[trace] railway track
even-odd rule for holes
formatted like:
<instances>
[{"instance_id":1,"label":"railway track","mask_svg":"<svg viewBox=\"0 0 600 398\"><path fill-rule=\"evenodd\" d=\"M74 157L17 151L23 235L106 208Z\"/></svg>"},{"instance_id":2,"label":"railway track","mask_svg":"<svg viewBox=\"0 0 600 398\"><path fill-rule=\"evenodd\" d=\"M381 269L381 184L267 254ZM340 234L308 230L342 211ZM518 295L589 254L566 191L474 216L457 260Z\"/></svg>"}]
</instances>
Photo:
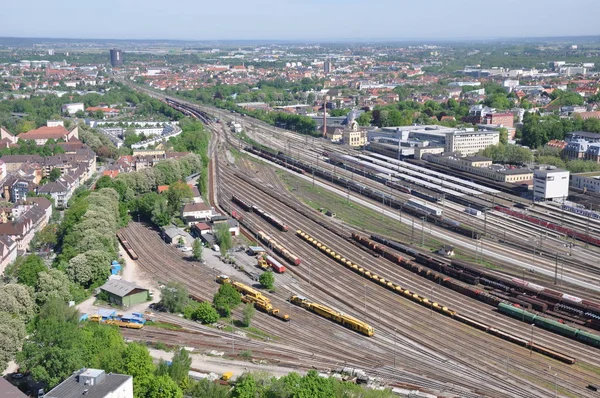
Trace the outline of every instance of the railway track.
<instances>
[{"instance_id":1,"label":"railway track","mask_svg":"<svg viewBox=\"0 0 600 398\"><path fill-rule=\"evenodd\" d=\"M284 217L286 215L282 214L279 214L280 217ZM259 197L261 196L258 196L253 199L258 200L259 200ZM360 292L355 292L357 295L358 297L360 294ZM297 249L293 249L296 250L297 252L301 250L299 248ZM501 321L505 322L506 320L504 319ZM274 231L273 229L273 233L277 233ZM267 228L269 227L265 227L263 228ZM305 255L309 255L308 253ZM271 208L274 209L274 207ZM257 222L259 222L258 219ZM264 198L263 199L264 201ZM337 274L336 275L337 277Z\"/></svg>"},{"instance_id":2,"label":"railway track","mask_svg":"<svg viewBox=\"0 0 600 398\"><path fill-rule=\"evenodd\" d=\"M492 394L489 396L502 396L507 393L519 396L545 396L534 393L532 394L529 390L524 388L519 385L510 384L510 388L507 390L507 380L505 380L485 374L478 370L470 368L474 365L470 363L464 363L464 359L458 354L451 360L449 364L447 359L440 358L437 360L446 361L441 363L441 365L435 363L435 357L432 357L433 348L439 348L438 345L444 344L444 341L438 340L433 340L438 344L434 344L435 347L428 349L422 345L419 347L423 351L416 351L422 355L428 356L427 361L423 360L423 370L429 375L432 371L432 366L434 367L437 365L441 368L445 367L448 372L448 365L457 365L457 370L452 369L453 377L461 374L466 374L472 377L471 381L476 381L481 387L481 391L483 391L487 394ZM382 350L381 346L372 347L378 354L379 359L375 360L374 365L380 365L383 360L390 361L390 356L389 351ZM342 341L336 341L335 344L326 344L325 350L330 349L338 353L346 347L340 343ZM410 312L408 316L403 314L404 318L396 318L397 321L408 322L413 320L420 313L416 312ZM351 296L355 297L361 293L356 290L349 292L346 291L338 286L336 296L348 295L348 293L352 293ZM317 296L323 295L323 292L310 286L303 286L303 289ZM319 277L319 282L325 286L325 283L332 283L331 281L327 282L330 275L317 274L314 278ZM564 380L568 392L572 390L578 391L579 384L576 386L569 383L575 383L572 381ZM308 323L305 325L314 325L319 324L319 329L327 327L319 322L309 319L305 319ZM424 322L423 327L427 327L429 329L437 330L435 324L438 322ZM275 236L278 232L273 229L267 224L262 227ZM301 333L297 336L300 338L313 338L313 333ZM531 386L536 392L544 394L549 392L542 388L535 386ZM518 362L514 362L519 366L519 371L523 371L526 367L525 365ZM393 298L387 297L385 303L390 305L394 304ZM435 336L430 330L427 335L431 340L435 339ZM460 336L453 336L452 339L458 345ZM390 342L397 343L396 340L392 340L388 335L387 339L388 347ZM260 198L264 200L262 193L254 193L254 195L259 195L255 198ZM258 219L254 221L259 225L265 222ZM186 276L182 274L178 273L174 275L178 278ZM322 232L327 236L331 235L331 231L326 230L326 232ZM367 303L370 307L378 303L373 304L370 299ZM371 362L368 355L364 361L371 364ZM347 352L356 355L356 347L353 347L354 352L351 351ZM323 296L329 300L332 300L330 294ZM387 326L388 332L391 326L383 324L384 331ZM279 206L279 203L272 202L271 206ZM281 325L275 325L274 330L278 330ZM337 270L335 275L341 276L343 272L337 272ZM373 319L374 323L379 324L380 321ZM499 390L500 385L503 385L504 390ZM333 269L334 265L330 264L328 268ZM320 268L315 267L314 269L323 272ZM342 332L336 329L334 333L340 333ZM464 385L463 387L468 389L471 386ZM300 225L300 220L293 219ZM344 278L353 278L350 276L344 276ZM370 318L376 318L370 313ZM474 362L479 360L477 358L473 358ZM352 250L360 250L353 247L352 245ZM222 205L226 201L222 198ZM416 311L412 307L409 311ZM385 340L386 338L382 336L381 340ZM363 343L367 346L362 348L366 348L370 345ZM265 319L266 322L269 323L269 319ZM528 366L532 364L526 361ZM420 382L426 382L422 378ZM530 385L532 383L525 383L526 385ZM420 362L418 369L421 369ZM485 366L482 362L480 365ZM298 270L302 270L301 266ZM390 316L394 314L386 314ZM473 391L472 387L469 391ZM293 319L291 324L294 324ZM222 189L222 193L225 193ZM274 211L273 209L268 211ZM311 277L309 274L309 280ZM436 321L440 321L437 318ZM471 374L468 372L474 372ZM247 193L250 194L249 190ZM489 384L484 384L485 383L491 383ZM298 217L297 215L293 217ZM384 311L384 316L386 315ZM497 367L493 369L496 370ZM410 357L406 359L410 359Z\"/></svg>"}]
</instances>

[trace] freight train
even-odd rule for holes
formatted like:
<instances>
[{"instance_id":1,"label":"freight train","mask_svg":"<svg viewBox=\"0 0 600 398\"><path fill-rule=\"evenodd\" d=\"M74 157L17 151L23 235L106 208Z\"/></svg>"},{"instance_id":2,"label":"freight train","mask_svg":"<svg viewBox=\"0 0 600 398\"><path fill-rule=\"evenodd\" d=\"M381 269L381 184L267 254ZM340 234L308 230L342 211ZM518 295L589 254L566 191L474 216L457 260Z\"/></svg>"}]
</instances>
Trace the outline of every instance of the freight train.
<instances>
[{"instance_id":1,"label":"freight train","mask_svg":"<svg viewBox=\"0 0 600 398\"><path fill-rule=\"evenodd\" d=\"M566 325L557 321L546 318L542 316L531 313L523 309L519 308L503 303L498 305L498 310L502 313L512 317L523 321L564 336L572 338L589 345L600 348L600 336Z\"/></svg>"},{"instance_id":2,"label":"freight train","mask_svg":"<svg viewBox=\"0 0 600 398\"><path fill-rule=\"evenodd\" d=\"M278 157L279 155L266 150L267 149L259 148L256 146L251 147L247 146L245 149L246 151L266 159L274 163L284 167L293 171L300 174L304 174L304 170L298 167L293 164L287 162L285 159L283 160Z\"/></svg>"},{"instance_id":3,"label":"freight train","mask_svg":"<svg viewBox=\"0 0 600 398\"><path fill-rule=\"evenodd\" d=\"M260 240L266 244L271 248L278 254L284 258L293 265L297 266L301 264L301 259L296 255L291 252L278 242L274 239L262 231L258 231L257 235Z\"/></svg>"},{"instance_id":4,"label":"freight train","mask_svg":"<svg viewBox=\"0 0 600 398\"><path fill-rule=\"evenodd\" d=\"M459 260L445 261L429 254L422 253L410 247L376 235L371 235L372 241L358 234L353 234L353 239L368 247L388 259L419 275L443 284L452 289L493 306L497 306L502 300L521 304L526 307L542 312L553 310L557 317L568 319L565 312L581 319L572 321L587 325L593 328L600 329L600 304L550 289L516 278L508 279L500 277L475 264ZM480 283L497 291L493 294L487 293L475 288L461 285L451 280L444 279L440 280L441 276L432 275L429 269L440 272L473 285ZM386 253L386 249L382 245L412 256L415 262L405 259L392 253ZM428 269L417 266L414 262L423 265ZM501 292L507 293L502 296Z\"/></svg>"},{"instance_id":5,"label":"freight train","mask_svg":"<svg viewBox=\"0 0 600 398\"><path fill-rule=\"evenodd\" d=\"M477 328L516 344L524 346L548 356L569 364L575 363L575 359L545 347L532 343L513 335L462 315L458 314L458 312L402 287L367 269L347 259L339 253L337 253L303 231L299 230L296 233L299 237L320 251L354 272L386 288L391 291L404 297L433 311L439 312L466 324ZM496 306L502 301L497 300L486 293L469 289L468 291L490 298ZM456 290L464 286L454 281L450 278L444 278L444 285L452 284L456 284ZM432 276L433 280L441 277L438 273L437 276ZM435 274L430 271L430 275Z\"/></svg>"},{"instance_id":6,"label":"freight train","mask_svg":"<svg viewBox=\"0 0 600 398\"><path fill-rule=\"evenodd\" d=\"M343 326L370 337L374 335L374 328L368 324L355 318L340 312L334 310L328 307L318 303L308 301L305 297L294 295L289 298L290 302L308 310L342 325Z\"/></svg>"},{"instance_id":7,"label":"freight train","mask_svg":"<svg viewBox=\"0 0 600 398\"><path fill-rule=\"evenodd\" d=\"M494 209L510 216L524 220L539 226L549 229L590 244L600 247L600 239L590 235L550 222L537 217L532 216L507 208L500 206L496 206Z\"/></svg>"},{"instance_id":8,"label":"freight train","mask_svg":"<svg viewBox=\"0 0 600 398\"><path fill-rule=\"evenodd\" d=\"M244 200L240 198L235 195L233 195L231 200L236 204L246 211L251 211L252 209L252 205L251 205Z\"/></svg>"},{"instance_id":9,"label":"freight train","mask_svg":"<svg viewBox=\"0 0 600 398\"><path fill-rule=\"evenodd\" d=\"M138 260L138 256L137 254L123 235L119 232L118 234L117 232L117 237L120 242L130 257L130 258L134 260Z\"/></svg>"},{"instance_id":10,"label":"freight train","mask_svg":"<svg viewBox=\"0 0 600 398\"><path fill-rule=\"evenodd\" d=\"M284 232L288 231L288 226L284 223L259 207L255 205L252 205L252 211L257 214L261 216L261 217L280 230Z\"/></svg>"}]
</instances>

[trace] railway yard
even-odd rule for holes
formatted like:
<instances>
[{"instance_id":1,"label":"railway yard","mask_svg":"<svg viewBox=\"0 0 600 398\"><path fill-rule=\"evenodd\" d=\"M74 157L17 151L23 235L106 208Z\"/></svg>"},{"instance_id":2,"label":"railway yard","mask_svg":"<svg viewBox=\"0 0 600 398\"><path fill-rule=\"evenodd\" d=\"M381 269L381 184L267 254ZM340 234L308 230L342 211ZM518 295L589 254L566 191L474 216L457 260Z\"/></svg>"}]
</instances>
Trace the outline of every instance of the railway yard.
<instances>
[{"instance_id":1,"label":"railway yard","mask_svg":"<svg viewBox=\"0 0 600 398\"><path fill-rule=\"evenodd\" d=\"M289 315L289 322L267 312L258 311L253 325L265 334L238 333L196 324L171 315L158 315L162 320L181 326L182 330L123 330L128 339L176 344L223 351L236 360L242 350L251 350L255 358L290 368L327 370L348 367L359 368L385 385L413 388L446 397L595 397L600 380L600 256L600 221L548 205L533 203L511 193L450 176L415 163L400 161L369 152L360 152L283 130L228 112L166 101L176 108L200 118L212 133L209 195L214 206L239 219L246 236L267 247L277 246L269 254L282 273L276 274L276 291L262 293L274 307ZM139 266L157 281L175 280L184 283L195 300L210 300L218 288L219 271L205 266L191 266L180 251L163 243L157 230L133 221L119 233L136 254ZM369 209L381 215L378 234L328 216L308 206L301 193L312 185L347 200L356 210ZM443 245L453 245L460 257L453 260L433 253ZM245 136L231 132L226 122L241 119Z\"/></svg>"}]
</instances>

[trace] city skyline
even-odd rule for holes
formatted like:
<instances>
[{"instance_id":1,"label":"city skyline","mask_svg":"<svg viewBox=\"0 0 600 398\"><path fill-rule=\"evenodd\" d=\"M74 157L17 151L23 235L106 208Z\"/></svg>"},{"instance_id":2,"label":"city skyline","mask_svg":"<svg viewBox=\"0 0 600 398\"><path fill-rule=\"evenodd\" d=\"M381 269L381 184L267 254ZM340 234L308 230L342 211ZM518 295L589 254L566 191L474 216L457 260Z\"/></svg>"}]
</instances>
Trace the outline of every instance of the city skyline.
<instances>
[{"instance_id":1,"label":"city skyline","mask_svg":"<svg viewBox=\"0 0 600 398\"><path fill-rule=\"evenodd\" d=\"M149 0L142 11L135 3L110 0L100 7L67 0L59 6L39 2L34 9L22 2L9 2L4 8L5 15L27 15L27 24L18 18L6 19L0 31L0 36L14 37L155 40L271 40L294 41L376 41L413 40L459 40L560 37L565 36L593 36L599 34L594 19L600 12L600 3L587 0L578 0L569 5L572 9L585 10L585 13L565 13L563 5L555 0L533 0L526 3L510 0L492 9L482 7L478 1L464 0L459 6L449 7L443 0L431 0L426 8L414 3L377 0L366 3L358 0L342 1L338 0L285 3L268 0L258 0L250 4L239 0L232 0L224 7L215 3L200 5L189 0L180 1L177 8L155 0ZM73 12L94 17L64 18ZM48 20L65 22L48 24Z\"/></svg>"}]
</instances>

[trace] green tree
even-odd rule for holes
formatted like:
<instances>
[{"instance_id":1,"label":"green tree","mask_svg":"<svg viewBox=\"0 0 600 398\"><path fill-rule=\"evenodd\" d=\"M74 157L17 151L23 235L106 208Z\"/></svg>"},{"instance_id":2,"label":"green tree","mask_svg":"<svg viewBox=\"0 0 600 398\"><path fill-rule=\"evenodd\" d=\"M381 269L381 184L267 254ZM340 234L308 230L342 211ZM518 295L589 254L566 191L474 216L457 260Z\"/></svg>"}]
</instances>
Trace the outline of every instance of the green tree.
<instances>
[{"instance_id":1,"label":"green tree","mask_svg":"<svg viewBox=\"0 0 600 398\"><path fill-rule=\"evenodd\" d=\"M267 271L263 273L259 276L259 281L266 289L271 290L273 289L275 280L274 275L272 271Z\"/></svg>"},{"instance_id":2,"label":"green tree","mask_svg":"<svg viewBox=\"0 0 600 398\"><path fill-rule=\"evenodd\" d=\"M32 241L32 250L38 250L51 249L57 244L58 224L48 224L39 232L35 235Z\"/></svg>"},{"instance_id":3,"label":"green tree","mask_svg":"<svg viewBox=\"0 0 600 398\"><path fill-rule=\"evenodd\" d=\"M219 313L223 316L230 316L231 310L238 306L241 302L241 296L239 292L231 285L226 283L220 286L218 291L215 295L213 299L214 306Z\"/></svg>"},{"instance_id":4,"label":"green tree","mask_svg":"<svg viewBox=\"0 0 600 398\"><path fill-rule=\"evenodd\" d=\"M194 311L192 315L192 320L197 320L205 324L211 324L215 322L219 319L219 315L215 308L208 302L201 302Z\"/></svg>"},{"instance_id":5,"label":"green tree","mask_svg":"<svg viewBox=\"0 0 600 398\"><path fill-rule=\"evenodd\" d=\"M370 112L363 112L365 113L361 113L356 119L357 123L361 126L369 126L371 122L372 118L372 113Z\"/></svg>"},{"instance_id":6,"label":"green tree","mask_svg":"<svg viewBox=\"0 0 600 398\"><path fill-rule=\"evenodd\" d=\"M167 196L167 201L170 213L173 215L179 212L183 201L187 199L191 199L193 197L191 188L185 183L181 181L177 181L169 185L168 191L166 192Z\"/></svg>"},{"instance_id":7,"label":"green tree","mask_svg":"<svg viewBox=\"0 0 600 398\"><path fill-rule=\"evenodd\" d=\"M499 137L500 143L505 144L507 144L508 140L508 130L505 128L503 127L498 130L499 132Z\"/></svg>"},{"instance_id":8,"label":"green tree","mask_svg":"<svg viewBox=\"0 0 600 398\"><path fill-rule=\"evenodd\" d=\"M314 397L334 397L334 388L333 379L320 377L316 370L312 369L301 379L300 386L296 390L294 394L295 397L303 398Z\"/></svg>"},{"instance_id":9,"label":"green tree","mask_svg":"<svg viewBox=\"0 0 600 398\"><path fill-rule=\"evenodd\" d=\"M24 321L18 316L4 312L0 312L0 372L3 372L7 367L9 362L15 359L17 353L21 349L26 333Z\"/></svg>"},{"instance_id":10,"label":"green tree","mask_svg":"<svg viewBox=\"0 0 600 398\"><path fill-rule=\"evenodd\" d=\"M27 256L25 260L21 265L17 271L18 282L28 286L35 287L37 283L39 273L47 270L47 268L42 259L42 258L34 254L30 254L32 255Z\"/></svg>"},{"instance_id":11,"label":"green tree","mask_svg":"<svg viewBox=\"0 0 600 398\"><path fill-rule=\"evenodd\" d=\"M242 311L243 316L242 321L242 322L245 327L249 327L251 325L252 319L253 318L256 311L253 303L246 303Z\"/></svg>"},{"instance_id":12,"label":"green tree","mask_svg":"<svg viewBox=\"0 0 600 398\"><path fill-rule=\"evenodd\" d=\"M189 301L189 296L187 288L181 283L177 282L170 282L162 289L161 298L161 305L166 311L174 313L178 313L182 312Z\"/></svg>"},{"instance_id":13,"label":"green tree","mask_svg":"<svg viewBox=\"0 0 600 398\"><path fill-rule=\"evenodd\" d=\"M110 263L111 259L110 255L104 251L96 250L91 250L81 254L77 255L70 260L66 270L67 275L71 278L72 281L87 288L93 284L96 284L105 281L108 277L110 273Z\"/></svg>"},{"instance_id":14,"label":"green tree","mask_svg":"<svg viewBox=\"0 0 600 398\"><path fill-rule=\"evenodd\" d=\"M41 316L37 319L35 329L24 343L22 350L17 356L17 362L25 370L31 372L34 379L48 384L52 388L70 375L74 370L82 368L87 361L80 343L81 331L77 324L77 318L69 314L74 311L64 303L51 301L42 307L40 312Z\"/></svg>"},{"instance_id":15,"label":"green tree","mask_svg":"<svg viewBox=\"0 0 600 398\"><path fill-rule=\"evenodd\" d=\"M229 398L229 386L224 386L211 382L207 379L202 379L197 382L191 383L191 384L185 393L193 398Z\"/></svg>"},{"instance_id":16,"label":"green tree","mask_svg":"<svg viewBox=\"0 0 600 398\"><path fill-rule=\"evenodd\" d=\"M28 322L34 315L36 311L36 305L33 297L32 290L30 287L23 285L14 283L12 284L7 284L0 287L0 312L5 312L22 318L24 322Z\"/></svg>"},{"instance_id":17,"label":"green tree","mask_svg":"<svg viewBox=\"0 0 600 398\"><path fill-rule=\"evenodd\" d=\"M61 176L61 170L58 168L53 168L49 174L48 179L53 182L54 182L60 178Z\"/></svg>"},{"instance_id":18,"label":"green tree","mask_svg":"<svg viewBox=\"0 0 600 398\"><path fill-rule=\"evenodd\" d=\"M172 380L179 386L184 380L188 378L188 372L190 371L191 365L192 360L187 350L182 348L175 353L171 361L171 365L169 368L169 374Z\"/></svg>"},{"instance_id":19,"label":"green tree","mask_svg":"<svg viewBox=\"0 0 600 398\"><path fill-rule=\"evenodd\" d=\"M199 239L194 239L192 246L192 253L194 260L198 261L202 261L203 259L203 246Z\"/></svg>"},{"instance_id":20,"label":"green tree","mask_svg":"<svg viewBox=\"0 0 600 398\"><path fill-rule=\"evenodd\" d=\"M182 398L183 394L181 390L173 380L169 376L165 375L160 376L151 378L148 384L148 388L145 397L150 398ZM137 397L143 397L137 393L133 395Z\"/></svg>"},{"instance_id":21,"label":"green tree","mask_svg":"<svg viewBox=\"0 0 600 398\"><path fill-rule=\"evenodd\" d=\"M258 392L258 388L255 380L252 374L244 374L237 380L235 386L231 395L234 398L256 398Z\"/></svg>"},{"instance_id":22,"label":"green tree","mask_svg":"<svg viewBox=\"0 0 600 398\"><path fill-rule=\"evenodd\" d=\"M38 273L38 280L36 286L36 300L40 306L42 305L50 299L57 298L64 302L71 300L70 283L69 279L65 273L57 269L50 269L50 270Z\"/></svg>"},{"instance_id":23,"label":"green tree","mask_svg":"<svg viewBox=\"0 0 600 398\"><path fill-rule=\"evenodd\" d=\"M122 367L123 356L127 347L121 334L118 328L114 327L108 327L105 325L94 322L85 322L81 330L81 338L80 342L85 353L85 357L88 358L87 366L93 368L105 370L107 372L119 372Z\"/></svg>"},{"instance_id":24,"label":"green tree","mask_svg":"<svg viewBox=\"0 0 600 398\"><path fill-rule=\"evenodd\" d=\"M130 375L133 377L134 397L139 398L144 398L149 396L151 385L153 379L154 367L152 359L147 349L144 345L137 343L130 343L125 350L122 362L122 367L119 371L119 373Z\"/></svg>"},{"instance_id":25,"label":"green tree","mask_svg":"<svg viewBox=\"0 0 600 398\"><path fill-rule=\"evenodd\" d=\"M214 231L215 240L219 246L221 254L224 255L233 245L233 241L231 235L229 231L229 225L226 223L218 223L213 227Z\"/></svg>"}]
</instances>

